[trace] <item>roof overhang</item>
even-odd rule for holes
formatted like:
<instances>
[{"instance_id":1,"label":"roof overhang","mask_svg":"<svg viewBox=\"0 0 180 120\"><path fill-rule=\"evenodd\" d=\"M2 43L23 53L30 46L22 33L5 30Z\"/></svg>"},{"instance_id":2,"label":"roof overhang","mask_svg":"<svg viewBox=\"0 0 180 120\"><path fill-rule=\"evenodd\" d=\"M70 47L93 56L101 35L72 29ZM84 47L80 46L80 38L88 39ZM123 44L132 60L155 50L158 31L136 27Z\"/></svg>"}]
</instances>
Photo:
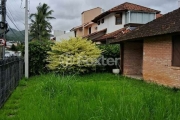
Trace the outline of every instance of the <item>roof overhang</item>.
<instances>
[{"instance_id":1,"label":"roof overhang","mask_svg":"<svg viewBox=\"0 0 180 120\"><path fill-rule=\"evenodd\" d=\"M144 25L144 24L132 23L127 23L129 24L125 24L124 27L138 27L142 25Z\"/></svg>"},{"instance_id":2,"label":"roof overhang","mask_svg":"<svg viewBox=\"0 0 180 120\"><path fill-rule=\"evenodd\" d=\"M124 42L129 41L136 41L143 40L148 38L157 37L164 35L172 35L172 36L176 35L180 35L180 31L178 32L171 33L163 34L162 34L151 36L140 37L131 39L122 39L120 38L108 40L108 43L113 44Z\"/></svg>"},{"instance_id":3,"label":"roof overhang","mask_svg":"<svg viewBox=\"0 0 180 120\"><path fill-rule=\"evenodd\" d=\"M96 39L106 34L107 29L103 29L103 30L96 32L93 33L83 37L84 38L86 38L90 40L95 41L95 39Z\"/></svg>"},{"instance_id":4,"label":"roof overhang","mask_svg":"<svg viewBox=\"0 0 180 120\"><path fill-rule=\"evenodd\" d=\"M91 24L94 24L94 22L90 22L87 24L83 26L86 27L93 25Z\"/></svg>"},{"instance_id":5,"label":"roof overhang","mask_svg":"<svg viewBox=\"0 0 180 120\"><path fill-rule=\"evenodd\" d=\"M108 41L116 40L117 37L121 36L130 32L132 30L128 27L126 27L121 29L120 29L110 33L104 35L99 38L98 38L94 41L98 41L102 42L106 41L106 43L110 43Z\"/></svg>"}]
</instances>

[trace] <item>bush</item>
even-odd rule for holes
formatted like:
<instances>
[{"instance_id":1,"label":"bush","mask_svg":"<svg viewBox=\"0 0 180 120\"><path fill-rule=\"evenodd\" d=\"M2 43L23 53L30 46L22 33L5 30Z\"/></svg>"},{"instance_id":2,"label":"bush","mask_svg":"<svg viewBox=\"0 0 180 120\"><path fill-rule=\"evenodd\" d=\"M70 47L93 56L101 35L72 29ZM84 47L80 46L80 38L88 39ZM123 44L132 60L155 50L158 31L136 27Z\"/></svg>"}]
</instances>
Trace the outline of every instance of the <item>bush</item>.
<instances>
[{"instance_id":1,"label":"bush","mask_svg":"<svg viewBox=\"0 0 180 120\"><path fill-rule=\"evenodd\" d=\"M48 72L47 68L46 67L47 62L46 61L47 56L47 52L51 50L51 48L52 42L51 42L47 40L39 41L35 40L31 42L29 42L29 70L30 76L37 75ZM24 51L21 52L24 53Z\"/></svg>"},{"instance_id":2,"label":"bush","mask_svg":"<svg viewBox=\"0 0 180 120\"><path fill-rule=\"evenodd\" d=\"M99 45L99 47L102 51L102 55L107 58L119 58L120 56L120 45L116 44L101 44L103 45Z\"/></svg>"},{"instance_id":3,"label":"bush","mask_svg":"<svg viewBox=\"0 0 180 120\"><path fill-rule=\"evenodd\" d=\"M120 58L120 45L116 44L104 44L97 46L100 47L98 48L102 50L102 56L107 59L107 58L111 58L115 59ZM105 61L105 64L107 65L103 66L104 65L98 66L98 71L101 71L112 72L112 69L120 67L119 66L119 65L111 65L111 66L107 64L107 61ZM118 61L118 64L119 64L120 61Z\"/></svg>"},{"instance_id":4,"label":"bush","mask_svg":"<svg viewBox=\"0 0 180 120\"><path fill-rule=\"evenodd\" d=\"M68 40L63 40L65 41L55 43L52 47L52 51L48 52L49 56L48 55L47 61L50 63L46 66L51 70L59 73L72 74L80 74L89 72L95 69L96 65L95 63L98 58L100 57L101 51L95 44L90 41L89 41L86 39L81 38L76 37L78 38L71 38Z\"/></svg>"},{"instance_id":5,"label":"bush","mask_svg":"<svg viewBox=\"0 0 180 120\"><path fill-rule=\"evenodd\" d=\"M10 49L10 50L14 51L18 51L18 49L13 43Z\"/></svg>"}]
</instances>

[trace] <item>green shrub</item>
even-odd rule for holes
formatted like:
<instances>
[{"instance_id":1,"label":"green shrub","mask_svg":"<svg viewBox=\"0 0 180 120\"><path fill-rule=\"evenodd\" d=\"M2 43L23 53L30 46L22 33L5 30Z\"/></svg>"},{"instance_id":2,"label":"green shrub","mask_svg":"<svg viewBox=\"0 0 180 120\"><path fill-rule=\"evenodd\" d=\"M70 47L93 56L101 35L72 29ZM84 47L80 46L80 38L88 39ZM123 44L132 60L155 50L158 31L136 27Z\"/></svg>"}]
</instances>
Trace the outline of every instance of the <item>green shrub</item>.
<instances>
[{"instance_id":1,"label":"green shrub","mask_svg":"<svg viewBox=\"0 0 180 120\"><path fill-rule=\"evenodd\" d=\"M50 63L46 66L51 70L59 73L68 74L80 74L89 72L95 68L96 66L95 61L100 57L101 51L95 44L90 41L89 41L86 39L81 38L76 37L78 38L71 38L68 40L63 40L65 41L55 43L52 47L52 51L48 52L49 56L48 55L47 61Z\"/></svg>"},{"instance_id":2,"label":"green shrub","mask_svg":"<svg viewBox=\"0 0 180 120\"><path fill-rule=\"evenodd\" d=\"M14 51L18 51L18 49L13 43L10 49L10 50Z\"/></svg>"},{"instance_id":3,"label":"green shrub","mask_svg":"<svg viewBox=\"0 0 180 120\"><path fill-rule=\"evenodd\" d=\"M46 61L47 55L47 51L50 51L51 49L52 42L51 42L47 40L39 41L36 40L29 42L29 68L30 76L37 75L48 72L47 68L46 67L47 62ZM21 52L24 53L24 51Z\"/></svg>"},{"instance_id":4,"label":"green shrub","mask_svg":"<svg viewBox=\"0 0 180 120\"><path fill-rule=\"evenodd\" d=\"M119 58L120 56L120 45L118 44L101 44L103 45L99 45L99 47L102 51L102 55L107 58Z\"/></svg>"},{"instance_id":5,"label":"green shrub","mask_svg":"<svg viewBox=\"0 0 180 120\"><path fill-rule=\"evenodd\" d=\"M104 58L108 59L109 58L113 58L114 60L118 58L120 58L120 45L118 44L100 44L102 45L98 45L99 49L103 50L102 51L102 54L101 54ZM102 65L96 67L98 68L97 71L101 71L112 72L112 69L117 68L120 66L118 65L111 65L111 66L107 64L107 61L105 61L106 66L105 64L104 66Z\"/></svg>"}]
</instances>

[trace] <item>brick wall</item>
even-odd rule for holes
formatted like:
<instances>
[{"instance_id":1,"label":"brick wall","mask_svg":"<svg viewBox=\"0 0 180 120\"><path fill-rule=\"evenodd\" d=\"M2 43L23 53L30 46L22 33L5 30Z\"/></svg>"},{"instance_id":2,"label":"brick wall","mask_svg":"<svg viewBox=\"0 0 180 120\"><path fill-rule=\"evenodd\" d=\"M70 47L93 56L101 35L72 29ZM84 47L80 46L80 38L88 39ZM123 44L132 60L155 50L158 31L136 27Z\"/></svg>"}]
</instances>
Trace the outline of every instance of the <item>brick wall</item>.
<instances>
[{"instance_id":1,"label":"brick wall","mask_svg":"<svg viewBox=\"0 0 180 120\"><path fill-rule=\"evenodd\" d=\"M143 54L143 42L141 41L136 42L138 41L134 42L125 42L124 45L124 58L123 71L124 75L140 75L142 74L142 70Z\"/></svg>"},{"instance_id":2,"label":"brick wall","mask_svg":"<svg viewBox=\"0 0 180 120\"><path fill-rule=\"evenodd\" d=\"M143 59L143 77L145 80L149 80L154 82L168 86L175 87L180 87L180 67L172 67L172 39L170 35L166 35L168 36L162 36L158 37L148 38L144 40L144 45L143 50L144 48Z\"/></svg>"}]
</instances>

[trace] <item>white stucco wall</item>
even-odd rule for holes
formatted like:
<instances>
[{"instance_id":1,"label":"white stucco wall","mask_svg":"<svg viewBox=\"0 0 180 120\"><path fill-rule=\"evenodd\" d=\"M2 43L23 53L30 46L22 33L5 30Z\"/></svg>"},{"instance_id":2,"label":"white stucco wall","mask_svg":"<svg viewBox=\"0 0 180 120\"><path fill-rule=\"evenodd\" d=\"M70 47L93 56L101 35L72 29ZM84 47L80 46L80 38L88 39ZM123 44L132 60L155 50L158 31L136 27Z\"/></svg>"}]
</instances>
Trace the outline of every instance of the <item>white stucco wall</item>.
<instances>
[{"instance_id":1,"label":"white stucco wall","mask_svg":"<svg viewBox=\"0 0 180 120\"><path fill-rule=\"evenodd\" d=\"M122 14L122 24L118 25L115 24L116 20L115 15L115 13L112 13L110 14L105 17L104 18L104 23L100 23L100 25L98 25L98 31L102 30L107 28L107 33L109 33L113 32L122 28L124 28L125 22L125 13Z\"/></svg>"},{"instance_id":2,"label":"white stucco wall","mask_svg":"<svg viewBox=\"0 0 180 120\"><path fill-rule=\"evenodd\" d=\"M71 37L75 37L74 31L70 32L67 33L56 37L56 41L59 42L63 40L64 39L69 39Z\"/></svg>"},{"instance_id":3,"label":"white stucco wall","mask_svg":"<svg viewBox=\"0 0 180 120\"><path fill-rule=\"evenodd\" d=\"M59 30L54 30L54 37L57 37L62 35L66 32Z\"/></svg>"},{"instance_id":4,"label":"white stucco wall","mask_svg":"<svg viewBox=\"0 0 180 120\"><path fill-rule=\"evenodd\" d=\"M155 19L156 14L154 13L147 13L139 12L132 11L128 12L123 12L122 17L122 24L118 25L115 24L116 19L115 14L117 13L112 13L104 17L104 23L101 23L102 18L100 21L100 25L98 25L98 31L102 30L107 28L107 33L109 33L113 32L122 28L124 28L124 25L129 23L133 23L146 24L146 23L151 21ZM129 16L130 14L130 18L129 20Z\"/></svg>"}]
</instances>

